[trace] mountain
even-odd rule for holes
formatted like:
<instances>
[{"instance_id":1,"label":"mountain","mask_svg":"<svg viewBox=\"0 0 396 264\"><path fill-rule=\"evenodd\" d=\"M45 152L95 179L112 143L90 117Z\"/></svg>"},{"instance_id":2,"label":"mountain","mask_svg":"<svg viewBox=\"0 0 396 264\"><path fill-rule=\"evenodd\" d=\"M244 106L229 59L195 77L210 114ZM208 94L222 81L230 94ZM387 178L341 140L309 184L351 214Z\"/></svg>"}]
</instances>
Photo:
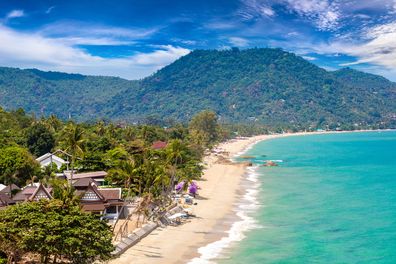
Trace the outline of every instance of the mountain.
<instances>
[{"instance_id":1,"label":"mountain","mask_svg":"<svg viewBox=\"0 0 396 264\"><path fill-rule=\"evenodd\" d=\"M47 114L54 113L66 119L70 112L73 117L82 120L109 118L115 120L138 121L145 117L150 116L160 119L174 119L180 121L187 121L196 113L204 109L214 110L226 122L256 122L275 126L320 127L327 125L336 127L340 124L357 124L390 127L396 126L396 84L382 77L350 69L344 69L333 72L327 71L294 54L278 49L254 49L240 50L235 48L231 50L196 50L140 81L131 81L110 77L98 77L31 70L22 70L7 68L0 68L0 105L9 108L23 107L28 111Z\"/></svg>"},{"instance_id":2,"label":"mountain","mask_svg":"<svg viewBox=\"0 0 396 264\"><path fill-rule=\"evenodd\" d=\"M23 108L28 112L33 112L38 115L45 114L43 115L55 114L61 118L65 119L71 116L79 120L84 120L97 119L103 109L103 104L116 95L128 89L136 86L139 82L125 80L120 78L112 77L106 77L86 76L78 74L69 74L57 72L45 72L34 69L23 70L11 68L0 67L0 105L7 109ZM102 107L99 110L98 106Z\"/></svg>"}]
</instances>

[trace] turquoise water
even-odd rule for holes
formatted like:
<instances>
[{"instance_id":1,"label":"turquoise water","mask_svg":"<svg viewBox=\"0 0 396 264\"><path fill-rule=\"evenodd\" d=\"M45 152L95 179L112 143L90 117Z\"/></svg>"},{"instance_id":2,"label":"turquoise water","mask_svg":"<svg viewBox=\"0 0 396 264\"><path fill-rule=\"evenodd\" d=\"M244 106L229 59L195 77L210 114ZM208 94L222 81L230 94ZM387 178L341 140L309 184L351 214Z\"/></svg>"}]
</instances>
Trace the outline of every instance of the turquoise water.
<instances>
[{"instance_id":1,"label":"turquoise water","mask_svg":"<svg viewBox=\"0 0 396 264\"><path fill-rule=\"evenodd\" d=\"M248 232L245 239L234 245L227 258L218 262L223 264L246 263L396 263L396 131L375 132L298 136L275 139L258 143L247 154L263 159L284 160L279 167L258 167L259 178L261 183L258 200L261 206L253 215L261 227Z\"/></svg>"}]
</instances>

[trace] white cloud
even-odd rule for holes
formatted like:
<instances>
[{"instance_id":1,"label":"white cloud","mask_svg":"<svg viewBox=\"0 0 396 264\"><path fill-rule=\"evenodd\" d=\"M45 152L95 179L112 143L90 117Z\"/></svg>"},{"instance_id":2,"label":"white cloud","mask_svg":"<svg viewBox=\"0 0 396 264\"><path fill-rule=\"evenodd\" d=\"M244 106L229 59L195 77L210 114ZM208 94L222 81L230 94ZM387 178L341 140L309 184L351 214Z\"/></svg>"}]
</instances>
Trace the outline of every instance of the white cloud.
<instances>
[{"instance_id":1,"label":"white cloud","mask_svg":"<svg viewBox=\"0 0 396 264\"><path fill-rule=\"evenodd\" d=\"M51 13L52 11L55 7L56 6L52 6L48 8L45 12L47 14Z\"/></svg>"},{"instance_id":2,"label":"white cloud","mask_svg":"<svg viewBox=\"0 0 396 264\"><path fill-rule=\"evenodd\" d=\"M305 56L301 56L306 60L311 61L317 60L315 59L318 59L312 56L308 56L304 55Z\"/></svg>"},{"instance_id":3,"label":"white cloud","mask_svg":"<svg viewBox=\"0 0 396 264\"><path fill-rule=\"evenodd\" d=\"M134 39L140 39L148 37L158 31L158 28L143 29L139 28L128 28L116 27L101 25L97 25L89 23L84 23L73 21L64 21L47 25L40 29L39 32L42 35L50 37L83 37L87 36L94 37L107 37L127 39L129 40Z\"/></svg>"},{"instance_id":4,"label":"white cloud","mask_svg":"<svg viewBox=\"0 0 396 264\"><path fill-rule=\"evenodd\" d=\"M105 75L118 76L130 79L136 79L144 77L182 56L188 54L189 50L181 47L169 46L157 46L152 52L134 54L130 56L119 58L106 58L92 55L68 42L61 39L51 38L42 35L38 33L25 33L19 32L4 26L0 24L0 65L5 66L27 68L37 68L45 70L53 70L94 75Z\"/></svg>"},{"instance_id":5,"label":"white cloud","mask_svg":"<svg viewBox=\"0 0 396 264\"><path fill-rule=\"evenodd\" d=\"M384 66L390 68L396 68L396 22L392 22L384 25L378 25L368 29L362 33L361 41L356 43L351 43L339 41L336 41L331 44L320 47L323 51L340 52L357 58L357 60L353 62L343 64L342 66L356 65L358 64L369 63Z\"/></svg>"},{"instance_id":6,"label":"white cloud","mask_svg":"<svg viewBox=\"0 0 396 264\"><path fill-rule=\"evenodd\" d=\"M238 37L231 37L227 40L234 46L239 47L244 47L248 45L249 43L250 42L246 39Z\"/></svg>"},{"instance_id":7,"label":"white cloud","mask_svg":"<svg viewBox=\"0 0 396 264\"><path fill-rule=\"evenodd\" d=\"M266 2L259 0L241 0L242 6L238 11L237 14L244 20L251 20L260 18L265 17L270 17L275 16L275 12L270 5L269 6Z\"/></svg>"},{"instance_id":8,"label":"white cloud","mask_svg":"<svg viewBox=\"0 0 396 264\"><path fill-rule=\"evenodd\" d=\"M335 29L338 25L338 21L340 18L339 6L336 0L331 3L327 0L286 0L287 5L291 11L295 12L301 16L313 21L319 30L330 30Z\"/></svg>"},{"instance_id":9,"label":"white cloud","mask_svg":"<svg viewBox=\"0 0 396 264\"><path fill-rule=\"evenodd\" d=\"M23 10L13 10L6 15L6 20L14 18L22 17L26 15L25 14Z\"/></svg>"},{"instance_id":10,"label":"white cloud","mask_svg":"<svg viewBox=\"0 0 396 264\"><path fill-rule=\"evenodd\" d=\"M137 54L130 58L134 61L133 62L139 65L148 65L157 67L161 67L166 65L172 62L180 57L185 55L189 53L191 51L189 50L184 48L171 46L172 45L165 45L163 46L158 46L158 49L150 53L141 53Z\"/></svg>"},{"instance_id":11,"label":"white cloud","mask_svg":"<svg viewBox=\"0 0 396 264\"><path fill-rule=\"evenodd\" d=\"M54 38L54 39L62 43L69 45L90 45L95 46L93 45L110 46L131 45L137 42L130 40L119 40L114 38L108 37L94 37L88 36L86 37L74 37Z\"/></svg>"}]
</instances>

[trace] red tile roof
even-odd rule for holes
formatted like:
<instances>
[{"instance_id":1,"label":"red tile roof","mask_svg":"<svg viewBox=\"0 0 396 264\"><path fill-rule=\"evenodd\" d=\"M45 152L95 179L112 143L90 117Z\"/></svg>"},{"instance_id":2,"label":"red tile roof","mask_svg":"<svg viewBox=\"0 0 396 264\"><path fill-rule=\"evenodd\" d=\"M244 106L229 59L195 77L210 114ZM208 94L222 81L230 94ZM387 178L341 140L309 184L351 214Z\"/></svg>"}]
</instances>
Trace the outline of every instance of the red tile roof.
<instances>
[{"instance_id":1,"label":"red tile roof","mask_svg":"<svg viewBox=\"0 0 396 264\"><path fill-rule=\"evenodd\" d=\"M161 141L155 141L152 145L151 147L154 149L158 149L156 150L166 148L167 144L167 142Z\"/></svg>"}]
</instances>

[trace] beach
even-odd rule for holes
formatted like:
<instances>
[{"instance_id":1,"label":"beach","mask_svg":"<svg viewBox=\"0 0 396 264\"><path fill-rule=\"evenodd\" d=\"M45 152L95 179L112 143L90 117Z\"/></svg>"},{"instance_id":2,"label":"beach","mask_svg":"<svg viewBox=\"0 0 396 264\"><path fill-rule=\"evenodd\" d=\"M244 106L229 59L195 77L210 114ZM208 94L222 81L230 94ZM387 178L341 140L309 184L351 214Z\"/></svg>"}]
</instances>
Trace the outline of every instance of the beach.
<instances>
[{"instance_id":1,"label":"beach","mask_svg":"<svg viewBox=\"0 0 396 264\"><path fill-rule=\"evenodd\" d=\"M198 183L201 188L199 195L201 198L196 199L197 205L193 206L196 217L191 219L191 221L178 226L168 226L164 228L158 228L137 244L129 249L118 258L110 261L111 264L148 263L186 263L199 256L197 249L218 240L227 235L226 231L230 228L232 221L233 208L237 198L240 188L240 184L246 171L246 166L241 164L222 164L216 163L218 157L213 153L203 158L206 165L202 179ZM233 157L240 153L253 144L261 140L274 137L270 135L264 135L253 137L240 139L236 139L219 144L218 148L223 150L229 153L229 157ZM224 224L220 223L224 220Z\"/></svg>"},{"instance_id":2,"label":"beach","mask_svg":"<svg viewBox=\"0 0 396 264\"><path fill-rule=\"evenodd\" d=\"M197 205L193 206L196 217L192 219L188 222L178 226L168 226L164 228L158 228L137 244L129 249L119 257L111 261L110 264L149 263L208 263L206 260L212 257L206 258L197 250L229 236L228 232L232 226L240 217L236 215L235 206L247 191L244 187L243 180L246 180L248 170L247 166L242 164L229 164L216 162L218 158L217 154L212 153L204 158L206 166L202 180L197 182L201 188L199 193L201 198L196 199ZM242 153L251 146L260 141L275 138L291 136L330 133L328 132L312 132L310 133L290 133L271 135L263 135L246 138L235 139L219 144L216 149L221 149L229 153L228 156L232 158ZM210 252L217 254L220 249L216 252Z\"/></svg>"}]
</instances>

